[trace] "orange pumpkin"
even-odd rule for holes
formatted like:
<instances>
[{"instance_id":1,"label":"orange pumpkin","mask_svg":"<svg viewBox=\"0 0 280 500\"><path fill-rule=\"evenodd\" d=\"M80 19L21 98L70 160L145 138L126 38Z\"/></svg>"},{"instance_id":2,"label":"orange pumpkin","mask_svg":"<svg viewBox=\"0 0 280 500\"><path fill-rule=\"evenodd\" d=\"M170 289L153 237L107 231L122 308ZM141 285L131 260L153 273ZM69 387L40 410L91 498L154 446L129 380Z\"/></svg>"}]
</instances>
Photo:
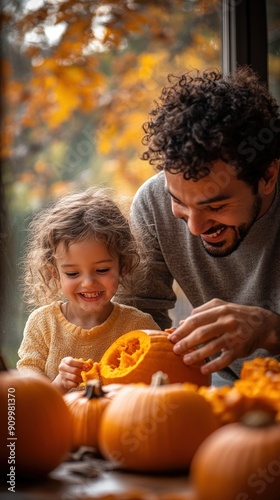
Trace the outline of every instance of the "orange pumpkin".
<instances>
[{"instance_id":1,"label":"orange pumpkin","mask_svg":"<svg viewBox=\"0 0 280 500\"><path fill-rule=\"evenodd\" d=\"M139 384L128 384L116 394L104 411L98 436L99 448L104 457L129 470L155 472L187 469L196 450L203 440L219 426L210 404L194 390L189 390L182 384L174 384L160 385L164 379L162 375L157 374L151 385Z\"/></svg>"},{"instance_id":2,"label":"orange pumpkin","mask_svg":"<svg viewBox=\"0 0 280 500\"><path fill-rule=\"evenodd\" d=\"M202 374L199 366L186 366L183 362L183 358L173 353L173 344L168 338L167 332L150 330L136 330L127 333L118 338L107 350L99 363L94 363L91 370L82 372L82 376L84 383L91 378L100 378L103 385L114 383L120 383L122 384L142 382L150 385L152 375L157 371L162 371L168 375L170 383L175 383L190 382L200 386L209 386L211 382L211 376Z\"/></svg>"},{"instance_id":3,"label":"orange pumpkin","mask_svg":"<svg viewBox=\"0 0 280 500\"><path fill-rule=\"evenodd\" d=\"M191 477L197 492L199 500L279 500L280 472L280 424L276 423L273 416L266 412L257 410L246 413L241 422L229 424L222 427L209 436L198 449L191 464Z\"/></svg>"},{"instance_id":4,"label":"orange pumpkin","mask_svg":"<svg viewBox=\"0 0 280 500\"><path fill-rule=\"evenodd\" d=\"M0 434L1 438L0 455L0 469L7 474L11 474L9 478L13 477L13 472L17 477L33 477L46 474L55 468L66 457L71 445L71 434L72 430L70 414L62 396L47 378L33 372L19 372L14 370L0 372Z\"/></svg>"},{"instance_id":5,"label":"orange pumpkin","mask_svg":"<svg viewBox=\"0 0 280 500\"><path fill-rule=\"evenodd\" d=\"M102 415L105 408L110 401L110 399L104 397L100 382L97 380L89 380L87 384L84 392L80 391L76 391L70 392L64 395L65 401L70 411L72 422L73 431L72 436L72 450L74 451L83 446L94 447L98 452L97 436Z\"/></svg>"}]
</instances>

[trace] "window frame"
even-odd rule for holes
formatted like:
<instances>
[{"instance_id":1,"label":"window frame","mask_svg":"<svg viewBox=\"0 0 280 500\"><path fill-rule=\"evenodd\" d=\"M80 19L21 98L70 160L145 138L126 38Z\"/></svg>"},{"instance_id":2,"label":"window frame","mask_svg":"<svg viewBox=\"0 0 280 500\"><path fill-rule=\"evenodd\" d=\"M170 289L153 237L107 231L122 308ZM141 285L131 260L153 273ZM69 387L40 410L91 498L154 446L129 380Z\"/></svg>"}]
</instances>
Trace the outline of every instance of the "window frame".
<instances>
[{"instance_id":1,"label":"window frame","mask_svg":"<svg viewBox=\"0 0 280 500\"><path fill-rule=\"evenodd\" d=\"M268 45L266 0L222 0L222 69L223 73L235 72L237 66L246 64L259 74L261 79L268 84Z\"/></svg>"}]
</instances>

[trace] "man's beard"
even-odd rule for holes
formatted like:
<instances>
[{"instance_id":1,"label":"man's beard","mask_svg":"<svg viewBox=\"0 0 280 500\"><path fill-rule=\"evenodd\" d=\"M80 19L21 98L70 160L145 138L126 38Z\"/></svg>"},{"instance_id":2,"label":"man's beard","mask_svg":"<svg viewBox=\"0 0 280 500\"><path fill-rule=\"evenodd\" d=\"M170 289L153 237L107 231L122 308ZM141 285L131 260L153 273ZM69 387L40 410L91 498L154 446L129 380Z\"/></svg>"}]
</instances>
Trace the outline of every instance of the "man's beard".
<instances>
[{"instance_id":1,"label":"man's beard","mask_svg":"<svg viewBox=\"0 0 280 500\"><path fill-rule=\"evenodd\" d=\"M229 255L234 252L245 238L258 217L261 209L262 201L259 195L256 195L255 201L252 207L250 217L250 222L244 223L237 227L235 226L224 226L231 229L234 235L232 244L224 249L222 247L224 246L224 242L222 241L216 243L210 244L207 241L207 245L200 236L201 243L204 249L210 256L219 258L220 257L225 257Z\"/></svg>"}]
</instances>

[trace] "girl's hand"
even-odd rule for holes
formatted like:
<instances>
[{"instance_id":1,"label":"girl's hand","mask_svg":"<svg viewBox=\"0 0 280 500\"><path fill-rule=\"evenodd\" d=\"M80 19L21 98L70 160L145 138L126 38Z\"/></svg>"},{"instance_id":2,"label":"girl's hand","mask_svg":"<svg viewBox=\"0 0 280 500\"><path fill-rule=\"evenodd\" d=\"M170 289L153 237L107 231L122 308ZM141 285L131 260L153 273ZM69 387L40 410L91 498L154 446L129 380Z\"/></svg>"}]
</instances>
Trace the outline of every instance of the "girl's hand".
<instances>
[{"instance_id":1,"label":"girl's hand","mask_svg":"<svg viewBox=\"0 0 280 500\"><path fill-rule=\"evenodd\" d=\"M201 371L206 374L218 371L226 367L236 359L247 357L259 348L267 349L272 354L279 353L279 339L280 317L271 311L255 306L247 306L230 303L218 299L214 299L193 310L188 318L180 322L180 326L174 332L169 335L170 340L175 343L174 352L183 356L184 363L188 365L196 364L209 356L218 355L218 357L208 362L202 366ZM193 349L193 352L186 352Z\"/></svg>"},{"instance_id":2,"label":"girl's hand","mask_svg":"<svg viewBox=\"0 0 280 500\"><path fill-rule=\"evenodd\" d=\"M59 368L59 373L55 379L54 379L53 383L62 393L66 393L71 389L75 388L82 382L81 371L87 370L87 366L83 362L73 358L69 356L62 359L59 365L58 370Z\"/></svg>"}]
</instances>

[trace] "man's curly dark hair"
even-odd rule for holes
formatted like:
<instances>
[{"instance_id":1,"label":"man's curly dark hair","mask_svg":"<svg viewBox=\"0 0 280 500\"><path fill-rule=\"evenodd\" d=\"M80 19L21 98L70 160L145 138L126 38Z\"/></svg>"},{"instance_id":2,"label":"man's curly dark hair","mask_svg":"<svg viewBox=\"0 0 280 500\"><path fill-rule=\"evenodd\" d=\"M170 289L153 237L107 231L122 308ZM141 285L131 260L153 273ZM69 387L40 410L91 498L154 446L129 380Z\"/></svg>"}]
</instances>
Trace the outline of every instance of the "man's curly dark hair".
<instances>
[{"instance_id":1,"label":"man's curly dark hair","mask_svg":"<svg viewBox=\"0 0 280 500\"><path fill-rule=\"evenodd\" d=\"M218 70L198 71L187 73L180 76L168 75L169 86L164 87L158 102L150 113L151 120L143 124L145 135L142 142L147 148L142 157L159 170L164 170L174 173L183 173L185 179L197 180L207 175L210 171L212 163L218 160L222 160L236 168L238 178L255 187L259 180L264 177L269 164L280 157L280 123L279 106L264 84L249 66L244 66L237 69L236 73L224 77Z\"/></svg>"}]
</instances>

